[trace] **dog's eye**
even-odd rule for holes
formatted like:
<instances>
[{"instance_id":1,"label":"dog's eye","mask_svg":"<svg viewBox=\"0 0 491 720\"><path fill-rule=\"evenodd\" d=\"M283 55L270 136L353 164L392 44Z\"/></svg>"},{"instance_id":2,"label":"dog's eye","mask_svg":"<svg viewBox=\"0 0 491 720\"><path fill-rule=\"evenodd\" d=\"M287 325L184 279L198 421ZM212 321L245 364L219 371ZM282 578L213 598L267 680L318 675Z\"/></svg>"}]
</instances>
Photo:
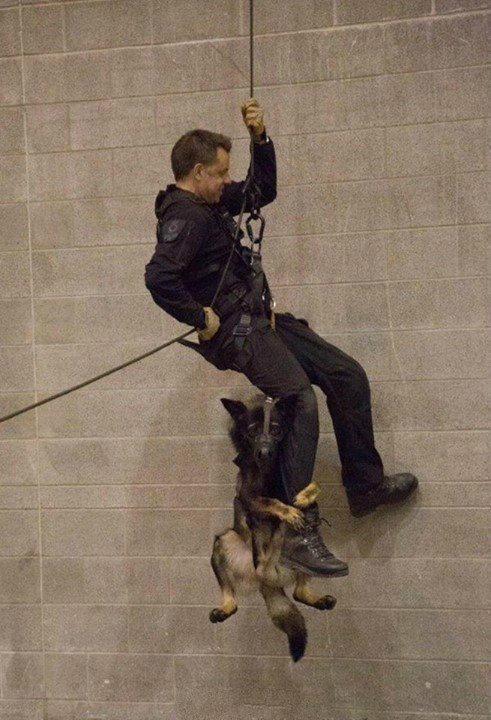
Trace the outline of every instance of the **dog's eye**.
<instances>
[{"instance_id":1,"label":"dog's eye","mask_svg":"<svg viewBox=\"0 0 491 720\"><path fill-rule=\"evenodd\" d=\"M247 427L247 433L250 435L254 435L256 431L257 427L257 422L253 423L250 423Z\"/></svg>"}]
</instances>

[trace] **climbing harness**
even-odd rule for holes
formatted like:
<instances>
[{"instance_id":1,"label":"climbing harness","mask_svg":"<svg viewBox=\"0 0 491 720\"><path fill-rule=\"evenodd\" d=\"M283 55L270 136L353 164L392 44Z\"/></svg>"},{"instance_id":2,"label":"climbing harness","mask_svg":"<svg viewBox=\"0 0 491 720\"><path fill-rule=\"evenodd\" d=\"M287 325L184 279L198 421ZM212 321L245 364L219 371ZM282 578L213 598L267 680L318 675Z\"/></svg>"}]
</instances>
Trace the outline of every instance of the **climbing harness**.
<instances>
[{"instance_id":1,"label":"climbing harness","mask_svg":"<svg viewBox=\"0 0 491 720\"><path fill-rule=\"evenodd\" d=\"M249 262L253 272L257 272L260 265L260 253L255 255L253 248L254 244L261 244L265 221L262 217L258 208L259 191L254 182L254 140L252 130L250 130L250 164L243 190L244 197L237 223L230 217L235 226L235 232L230 253L211 304L212 309L219 294L230 265L234 253L241 253L248 250L241 245L239 239L243 217L248 199L251 203L251 211L246 226L249 237L252 243ZM8 420L90 384L141 360L176 342L196 349L200 346L183 339L197 330L194 328L143 354L83 382L27 406L0 418L0 423ZM254 35L253 24L254 0L249 0L250 18L250 98L254 96L254 53ZM236 337L243 342L250 329L246 332L251 316L244 312L236 327L237 332ZM261 223L258 238L253 238L251 222L257 220ZM260 280L253 284L252 297L259 291ZM244 296L237 296L231 302L236 305L242 300ZM265 286L265 297L271 297L266 281ZM248 258L243 258L246 263ZM263 291L261 283L261 295Z\"/></svg>"}]
</instances>

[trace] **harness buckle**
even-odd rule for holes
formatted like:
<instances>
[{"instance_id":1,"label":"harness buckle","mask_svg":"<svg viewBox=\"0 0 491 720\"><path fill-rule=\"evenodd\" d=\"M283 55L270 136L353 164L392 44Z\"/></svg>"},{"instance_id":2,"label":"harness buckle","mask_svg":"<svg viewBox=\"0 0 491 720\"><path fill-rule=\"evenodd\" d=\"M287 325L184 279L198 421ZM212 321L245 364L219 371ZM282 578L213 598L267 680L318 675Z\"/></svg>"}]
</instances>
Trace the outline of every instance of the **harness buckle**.
<instances>
[{"instance_id":1,"label":"harness buckle","mask_svg":"<svg viewBox=\"0 0 491 720\"><path fill-rule=\"evenodd\" d=\"M251 325L251 318L250 314L242 314L239 321L235 326L233 330L233 336L244 337L250 334L252 328Z\"/></svg>"}]
</instances>

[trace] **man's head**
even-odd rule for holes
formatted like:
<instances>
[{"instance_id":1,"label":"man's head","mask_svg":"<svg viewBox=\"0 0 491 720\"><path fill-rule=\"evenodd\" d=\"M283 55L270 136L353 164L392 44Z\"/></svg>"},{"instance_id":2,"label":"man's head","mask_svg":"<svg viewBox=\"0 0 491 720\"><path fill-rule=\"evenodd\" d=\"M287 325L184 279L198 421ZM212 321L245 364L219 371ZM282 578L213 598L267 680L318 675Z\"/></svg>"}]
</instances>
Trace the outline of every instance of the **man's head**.
<instances>
[{"instance_id":1,"label":"man's head","mask_svg":"<svg viewBox=\"0 0 491 720\"><path fill-rule=\"evenodd\" d=\"M209 203L219 203L224 186L231 183L229 174L230 152L232 143L229 137L206 130L196 129L185 134L177 141L172 150L171 157L171 164L177 186L191 191Z\"/></svg>"}]
</instances>

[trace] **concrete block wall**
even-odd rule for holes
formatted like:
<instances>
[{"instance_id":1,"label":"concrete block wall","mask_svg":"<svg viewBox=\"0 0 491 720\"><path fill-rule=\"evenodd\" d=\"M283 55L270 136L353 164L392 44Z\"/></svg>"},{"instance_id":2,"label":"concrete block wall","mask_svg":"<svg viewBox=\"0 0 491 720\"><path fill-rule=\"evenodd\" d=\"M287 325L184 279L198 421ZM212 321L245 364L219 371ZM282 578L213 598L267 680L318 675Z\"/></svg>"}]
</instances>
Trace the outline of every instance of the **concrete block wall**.
<instances>
[{"instance_id":1,"label":"concrete block wall","mask_svg":"<svg viewBox=\"0 0 491 720\"><path fill-rule=\"evenodd\" d=\"M350 564L350 576L313 584L338 596L338 606L329 614L303 608L309 627L308 655L297 665L290 662L283 635L271 625L259 597L242 601L238 614L222 625L211 626L207 614L220 597L209 562L213 534L230 524L235 475L220 396L247 397L254 389L239 373L219 371L177 345L90 386L0 426L0 719L7 720L267 720L483 720L488 717L485 697L487 548L485 291L489 211L485 159L487 91L486 0L256 0L256 92L278 152L279 196L266 212L265 266L280 308L307 318L315 331L362 362L370 378L377 445L389 473L408 469L420 477L421 493L412 504L356 520L348 514L330 416L320 392L321 437L315 474L323 489L322 508L329 521L326 544ZM154 248L153 198L171 179L169 160L172 143L190 127L205 127L234 136L233 171L237 180L246 173L248 145L239 105L248 95L248 4L243 0L111 0L51 2L2 0L0 12L0 415L93 376L187 330L155 306L143 283L143 269Z\"/></svg>"}]
</instances>

